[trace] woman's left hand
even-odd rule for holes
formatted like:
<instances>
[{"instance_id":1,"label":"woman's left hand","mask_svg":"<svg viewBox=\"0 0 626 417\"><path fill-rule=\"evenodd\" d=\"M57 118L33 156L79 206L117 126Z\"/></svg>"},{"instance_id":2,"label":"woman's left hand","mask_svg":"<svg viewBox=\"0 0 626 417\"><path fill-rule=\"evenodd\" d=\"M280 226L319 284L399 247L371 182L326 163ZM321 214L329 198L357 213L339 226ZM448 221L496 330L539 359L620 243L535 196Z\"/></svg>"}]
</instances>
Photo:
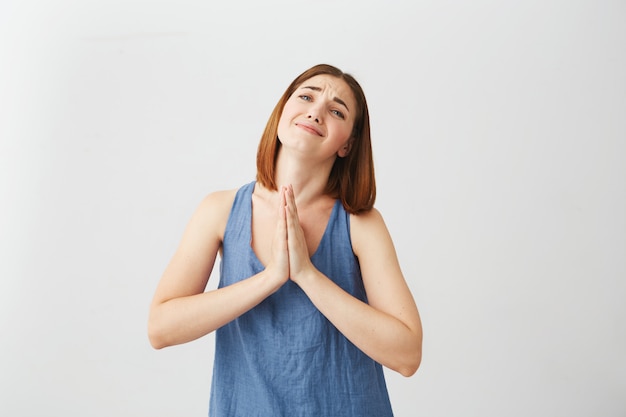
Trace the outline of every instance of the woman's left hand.
<instances>
[{"instance_id":1,"label":"woman's left hand","mask_svg":"<svg viewBox=\"0 0 626 417\"><path fill-rule=\"evenodd\" d=\"M293 188L290 184L285 190L286 204L287 234L287 238L289 257L290 276L293 281L297 283L298 279L306 272L314 268L311 262L306 240L301 226L299 221Z\"/></svg>"}]
</instances>

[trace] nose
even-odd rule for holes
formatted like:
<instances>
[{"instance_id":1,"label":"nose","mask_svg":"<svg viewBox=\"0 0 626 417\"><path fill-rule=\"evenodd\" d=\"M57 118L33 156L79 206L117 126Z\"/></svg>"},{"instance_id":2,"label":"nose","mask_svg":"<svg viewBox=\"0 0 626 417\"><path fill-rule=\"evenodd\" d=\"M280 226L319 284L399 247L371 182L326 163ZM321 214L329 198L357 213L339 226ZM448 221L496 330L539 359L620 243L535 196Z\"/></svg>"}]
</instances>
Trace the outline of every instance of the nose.
<instances>
[{"instance_id":1,"label":"nose","mask_svg":"<svg viewBox=\"0 0 626 417\"><path fill-rule=\"evenodd\" d=\"M322 110L319 105L313 104L308 110L308 114L307 118L310 120L314 120L315 122L319 124L321 123L321 119L320 115Z\"/></svg>"}]
</instances>

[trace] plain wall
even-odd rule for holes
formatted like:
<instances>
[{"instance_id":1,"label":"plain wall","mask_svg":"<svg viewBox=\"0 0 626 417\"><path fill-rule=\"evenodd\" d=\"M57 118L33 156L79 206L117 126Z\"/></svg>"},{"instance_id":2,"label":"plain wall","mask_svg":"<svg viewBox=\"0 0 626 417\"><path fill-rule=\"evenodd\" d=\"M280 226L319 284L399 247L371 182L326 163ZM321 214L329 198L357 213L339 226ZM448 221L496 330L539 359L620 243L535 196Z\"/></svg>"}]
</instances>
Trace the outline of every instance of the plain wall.
<instances>
[{"instance_id":1,"label":"plain wall","mask_svg":"<svg viewBox=\"0 0 626 417\"><path fill-rule=\"evenodd\" d=\"M408 2L302 1L31 1L1 0L0 17L0 416L199 416L207 414L214 336L155 352L149 345L146 333L148 308L154 289L195 207L208 192L238 187L254 178L256 145L273 106L292 79L314 63L331 63L356 76L369 100L379 193L376 205L387 221L406 277L420 309L424 327L423 364L411 379L386 371L396 416L568 416L626 416L626 68L626 4L622 1L414 1Z\"/></svg>"}]
</instances>

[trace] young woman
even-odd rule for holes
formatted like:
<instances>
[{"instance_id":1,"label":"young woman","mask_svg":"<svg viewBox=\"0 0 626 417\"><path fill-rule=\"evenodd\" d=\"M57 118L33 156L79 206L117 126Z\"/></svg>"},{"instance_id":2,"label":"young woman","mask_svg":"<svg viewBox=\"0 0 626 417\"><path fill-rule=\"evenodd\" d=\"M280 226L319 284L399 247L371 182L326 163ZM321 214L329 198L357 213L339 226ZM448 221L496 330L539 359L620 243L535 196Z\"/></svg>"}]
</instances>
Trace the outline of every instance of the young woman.
<instances>
[{"instance_id":1,"label":"young woman","mask_svg":"<svg viewBox=\"0 0 626 417\"><path fill-rule=\"evenodd\" d=\"M416 372L421 360L422 330L418 310L402 274L391 238L379 212L373 207L376 193L367 103L362 89L353 77L329 65L316 65L296 78L281 97L267 124L257 152L257 180L235 190L216 192L205 197L190 221L179 246L158 285L150 310L149 337L155 349L187 342L216 330L216 346L209 416L359 416L391 417L392 413L381 364L408 377ZM221 256L219 289L204 292L218 252Z\"/></svg>"}]
</instances>

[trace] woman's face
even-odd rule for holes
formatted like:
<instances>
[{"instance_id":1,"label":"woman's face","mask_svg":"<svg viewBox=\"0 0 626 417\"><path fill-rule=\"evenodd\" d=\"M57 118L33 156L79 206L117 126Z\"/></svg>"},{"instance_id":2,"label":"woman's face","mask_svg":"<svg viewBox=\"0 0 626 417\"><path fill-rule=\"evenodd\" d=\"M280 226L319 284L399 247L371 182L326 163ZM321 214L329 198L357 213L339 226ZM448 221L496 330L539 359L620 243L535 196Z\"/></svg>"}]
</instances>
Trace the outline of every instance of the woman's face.
<instances>
[{"instance_id":1,"label":"woman's face","mask_svg":"<svg viewBox=\"0 0 626 417\"><path fill-rule=\"evenodd\" d=\"M294 92L288 100L285 105L278 124L278 137L283 146L293 148L310 156L325 159L345 156L349 151L349 142L356 113L356 101L350 88L342 79L327 75L317 75L303 82Z\"/></svg>"}]
</instances>

